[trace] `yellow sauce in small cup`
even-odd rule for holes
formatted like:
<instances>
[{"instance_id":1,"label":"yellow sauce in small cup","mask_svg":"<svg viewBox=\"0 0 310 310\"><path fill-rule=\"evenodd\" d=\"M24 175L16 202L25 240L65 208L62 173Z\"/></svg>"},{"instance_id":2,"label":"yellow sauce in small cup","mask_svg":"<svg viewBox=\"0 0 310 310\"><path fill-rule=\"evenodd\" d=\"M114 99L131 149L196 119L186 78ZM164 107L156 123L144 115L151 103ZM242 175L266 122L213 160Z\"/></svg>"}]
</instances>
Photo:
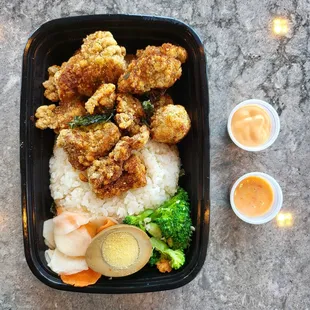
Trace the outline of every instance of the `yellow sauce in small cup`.
<instances>
[{"instance_id":1,"label":"yellow sauce in small cup","mask_svg":"<svg viewBox=\"0 0 310 310\"><path fill-rule=\"evenodd\" d=\"M237 110L233 115L231 123L231 127L232 133L235 139L241 144L245 146L252 147L259 146L267 142L270 137L271 133L271 120L269 115L266 110L258 106L253 104L244 106Z\"/></svg>"},{"instance_id":2,"label":"yellow sauce in small cup","mask_svg":"<svg viewBox=\"0 0 310 310\"><path fill-rule=\"evenodd\" d=\"M234 200L235 206L239 212L246 216L252 217L256 217L261 216L267 213L271 208L273 204L274 200L274 193L272 187L268 181L263 178L255 176L249 176L241 181L236 188L234 194Z\"/></svg>"}]
</instances>

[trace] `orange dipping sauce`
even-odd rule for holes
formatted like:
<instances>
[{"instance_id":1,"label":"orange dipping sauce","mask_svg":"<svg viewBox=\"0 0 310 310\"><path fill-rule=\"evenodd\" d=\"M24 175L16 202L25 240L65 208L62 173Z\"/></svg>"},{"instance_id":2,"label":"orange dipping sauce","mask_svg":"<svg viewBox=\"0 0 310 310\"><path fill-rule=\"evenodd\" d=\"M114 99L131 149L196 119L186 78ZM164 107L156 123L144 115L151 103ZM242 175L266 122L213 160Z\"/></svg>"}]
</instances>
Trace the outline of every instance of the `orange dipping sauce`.
<instances>
[{"instance_id":1,"label":"orange dipping sauce","mask_svg":"<svg viewBox=\"0 0 310 310\"><path fill-rule=\"evenodd\" d=\"M232 133L236 140L241 144L245 146L252 147L258 146L263 144L268 141L271 134L271 120L269 115L266 110L258 106L253 104L244 106L237 110L233 115L231 122L231 127Z\"/></svg>"},{"instance_id":2,"label":"orange dipping sauce","mask_svg":"<svg viewBox=\"0 0 310 310\"><path fill-rule=\"evenodd\" d=\"M274 193L272 187L268 181L263 178L255 176L249 176L240 182L236 188L234 195L234 201L235 205L239 212L246 216L251 217L256 217L261 216L267 213L271 209L274 199Z\"/></svg>"}]
</instances>

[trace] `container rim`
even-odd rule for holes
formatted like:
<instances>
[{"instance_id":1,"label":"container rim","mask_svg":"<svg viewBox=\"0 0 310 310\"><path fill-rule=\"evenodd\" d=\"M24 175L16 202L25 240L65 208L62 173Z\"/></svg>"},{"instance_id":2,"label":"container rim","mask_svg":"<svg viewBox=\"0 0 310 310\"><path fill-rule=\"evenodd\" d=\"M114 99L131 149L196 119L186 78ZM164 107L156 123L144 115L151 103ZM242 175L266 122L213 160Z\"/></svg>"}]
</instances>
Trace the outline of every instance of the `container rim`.
<instances>
[{"instance_id":1,"label":"container rim","mask_svg":"<svg viewBox=\"0 0 310 310\"><path fill-rule=\"evenodd\" d=\"M82 21L92 21L96 19L104 18L108 20L123 19L129 19L137 21L143 19L147 21L156 22L161 21L178 25L183 27L192 34L195 38L197 42L203 46L202 40L196 31L190 26L184 22L176 18L166 16L158 15L129 14L122 13L112 14L114 13L109 13L105 14L82 15L63 17L58 18L50 20L40 25L29 34L26 45L24 51L24 53L31 43L32 39L35 37L45 29L58 23L65 21L72 21L72 22L77 20Z\"/></svg>"}]
</instances>

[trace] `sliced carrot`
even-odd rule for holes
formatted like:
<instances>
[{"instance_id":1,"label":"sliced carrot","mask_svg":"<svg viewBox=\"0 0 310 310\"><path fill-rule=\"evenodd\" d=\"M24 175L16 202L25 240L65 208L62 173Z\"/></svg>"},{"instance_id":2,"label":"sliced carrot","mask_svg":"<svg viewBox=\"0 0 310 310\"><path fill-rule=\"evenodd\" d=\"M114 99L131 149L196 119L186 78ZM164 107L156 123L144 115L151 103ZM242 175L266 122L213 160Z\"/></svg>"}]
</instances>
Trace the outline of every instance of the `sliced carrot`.
<instances>
[{"instance_id":1,"label":"sliced carrot","mask_svg":"<svg viewBox=\"0 0 310 310\"><path fill-rule=\"evenodd\" d=\"M67 275L60 275L61 279L64 283L78 287L83 287L94 284L98 281L101 276L101 274L96 272L89 268L88 270L85 270L75 274Z\"/></svg>"},{"instance_id":2,"label":"sliced carrot","mask_svg":"<svg viewBox=\"0 0 310 310\"><path fill-rule=\"evenodd\" d=\"M116 224L116 223L109 219L106 219L105 223L97 229L97 234L103 230L111 226L117 225Z\"/></svg>"},{"instance_id":3,"label":"sliced carrot","mask_svg":"<svg viewBox=\"0 0 310 310\"><path fill-rule=\"evenodd\" d=\"M93 224L93 223L90 223L83 225L80 227L84 226L87 230L89 234L92 238L97 234L97 229L96 225Z\"/></svg>"}]
</instances>

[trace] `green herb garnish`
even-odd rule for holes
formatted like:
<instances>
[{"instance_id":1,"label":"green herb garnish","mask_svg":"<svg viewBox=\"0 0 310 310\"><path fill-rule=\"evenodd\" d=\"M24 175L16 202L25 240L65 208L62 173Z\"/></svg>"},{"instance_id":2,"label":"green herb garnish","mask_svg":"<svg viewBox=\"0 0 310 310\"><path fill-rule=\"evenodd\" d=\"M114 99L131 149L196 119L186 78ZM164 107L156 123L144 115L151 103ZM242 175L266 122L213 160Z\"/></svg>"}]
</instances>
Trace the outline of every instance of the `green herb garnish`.
<instances>
[{"instance_id":1,"label":"green herb garnish","mask_svg":"<svg viewBox=\"0 0 310 310\"><path fill-rule=\"evenodd\" d=\"M142 102L142 106L146 115L147 119L149 120L153 114L154 112L154 105L152 104L150 100L147 100Z\"/></svg>"},{"instance_id":2,"label":"green herb garnish","mask_svg":"<svg viewBox=\"0 0 310 310\"><path fill-rule=\"evenodd\" d=\"M79 116L75 116L73 120L70 123L69 121L69 125L71 129L76 127L85 126L86 126L99 123L107 122L113 117L114 113L115 112L111 112L111 113L102 114L98 115L93 115Z\"/></svg>"},{"instance_id":3,"label":"green herb garnish","mask_svg":"<svg viewBox=\"0 0 310 310\"><path fill-rule=\"evenodd\" d=\"M127 80L129 78L130 74L130 72L127 72L123 77L124 80Z\"/></svg>"}]
</instances>

